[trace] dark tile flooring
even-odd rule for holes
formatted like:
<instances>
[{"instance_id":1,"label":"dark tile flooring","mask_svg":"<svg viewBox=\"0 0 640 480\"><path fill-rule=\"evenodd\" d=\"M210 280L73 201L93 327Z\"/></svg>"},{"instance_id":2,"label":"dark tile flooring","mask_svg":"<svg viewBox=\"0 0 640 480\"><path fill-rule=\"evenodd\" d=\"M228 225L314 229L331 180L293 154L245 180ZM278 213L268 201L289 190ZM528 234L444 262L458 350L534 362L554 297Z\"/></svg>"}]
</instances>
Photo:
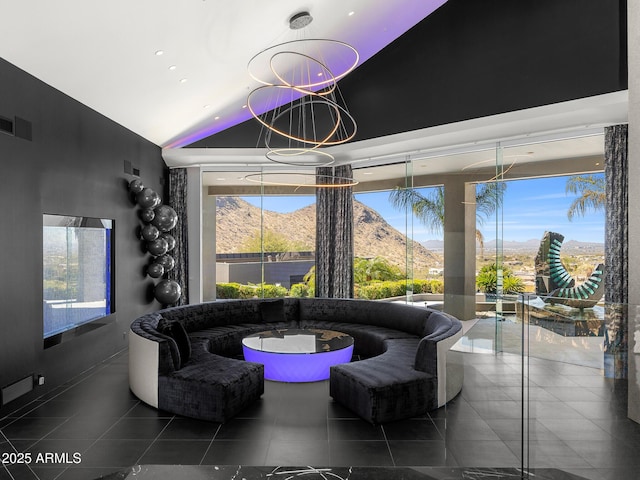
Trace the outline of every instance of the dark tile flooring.
<instances>
[{"instance_id":1,"label":"dark tile flooring","mask_svg":"<svg viewBox=\"0 0 640 480\"><path fill-rule=\"evenodd\" d=\"M330 399L327 382L296 384L265 382L265 394L259 402L228 423L222 425L183 418L150 408L135 398L128 389L127 352L118 355L6 417L0 419L0 452L25 452L32 455L31 465L2 465L0 480L11 479L93 479L136 464L232 465L275 466L280 465L416 467L519 467L524 454L526 468L555 468L593 480L638 478L640 467L640 426L626 418L626 384L603 378L600 370L545 360L530 359L528 399L527 448L522 449L522 394L519 356L507 354L464 354L465 376L463 392L447 406L422 417L376 426L367 424ZM46 454L59 454L47 460Z\"/></svg>"}]
</instances>

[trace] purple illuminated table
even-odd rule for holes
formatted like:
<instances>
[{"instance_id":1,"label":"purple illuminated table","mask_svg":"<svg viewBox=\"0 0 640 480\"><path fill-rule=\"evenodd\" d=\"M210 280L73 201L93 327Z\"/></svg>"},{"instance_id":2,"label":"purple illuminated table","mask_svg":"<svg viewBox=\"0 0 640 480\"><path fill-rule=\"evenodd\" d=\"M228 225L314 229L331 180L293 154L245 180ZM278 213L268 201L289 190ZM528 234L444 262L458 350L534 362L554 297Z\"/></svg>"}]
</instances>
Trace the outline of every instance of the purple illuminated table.
<instances>
[{"instance_id":1,"label":"purple illuminated table","mask_svg":"<svg viewBox=\"0 0 640 480\"><path fill-rule=\"evenodd\" d=\"M264 379L285 382L311 382L329 379L329 366L350 362L352 356L354 340L351 336L343 333L329 330L313 329L284 329L259 332L246 337L242 340L244 360L264 364Z\"/></svg>"}]
</instances>

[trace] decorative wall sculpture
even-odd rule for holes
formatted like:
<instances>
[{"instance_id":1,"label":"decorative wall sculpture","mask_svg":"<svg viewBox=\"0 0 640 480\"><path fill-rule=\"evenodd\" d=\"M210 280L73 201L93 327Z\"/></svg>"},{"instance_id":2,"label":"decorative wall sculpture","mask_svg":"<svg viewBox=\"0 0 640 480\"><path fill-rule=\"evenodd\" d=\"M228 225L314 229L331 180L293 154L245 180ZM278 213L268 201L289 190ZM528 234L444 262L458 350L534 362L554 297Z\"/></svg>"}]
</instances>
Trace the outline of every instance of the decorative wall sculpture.
<instances>
[{"instance_id":1,"label":"decorative wall sculpture","mask_svg":"<svg viewBox=\"0 0 640 480\"><path fill-rule=\"evenodd\" d=\"M566 270L560 258L560 252L564 236L555 232L545 232L535 259L536 279L536 294L546 303L566 305L575 308L589 308L594 306L602 297L604 293L604 264L599 264L587 280L576 287L576 281Z\"/></svg>"},{"instance_id":2,"label":"decorative wall sculpture","mask_svg":"<svg viewBox=\"0 0 640 480\"><path fill-rule=\"evenodd\" d=\"M154 286L154 298L164 305L172 305L178 302L182 294L182 288L178 282L163 278L176 264L170 252L175 248L176 242L173 236L169 233L176 225L178 221L177 215L173 208L163 204L160 196L153 190L144 186L139 179L135 179L129 183L129 190L136 203L140 207L139 216L143 223L140 232L140 239L144 242L147 252L153 256L151 263L147 266L146 273L149 277L162 279Z\"/></svg>"}]
</instances>

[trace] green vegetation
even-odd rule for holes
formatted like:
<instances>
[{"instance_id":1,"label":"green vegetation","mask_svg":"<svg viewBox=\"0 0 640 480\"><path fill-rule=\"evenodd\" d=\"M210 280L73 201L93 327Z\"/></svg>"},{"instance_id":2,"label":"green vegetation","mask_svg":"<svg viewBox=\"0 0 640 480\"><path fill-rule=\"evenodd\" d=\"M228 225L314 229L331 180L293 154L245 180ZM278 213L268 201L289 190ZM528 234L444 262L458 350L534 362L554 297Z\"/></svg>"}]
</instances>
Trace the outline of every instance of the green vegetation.
<instances>
[{"instance_id":1,"label":"green vegetation","mask_svg":"<svg viewBox=\"0 0 640 480\"><path fill-rule=\"evenodd\" d=\"M356 257L354 260L354 282L357 284L365 284L374 281L399 280L405 278L405 274L398 266L391 263L386 259L380 256L373 258L360 258Z\"/></svg>"},{"instance_id":2,"label":"green vegetation","mask_svg":"<svg viewBox=\"0 0 640 480\"><path fill-rule=\"evenodd\" d=\"M43 261L43 291L45 300L67 300L77 298L78 292L78 276L79 266L75 254L68 260L66 256L49 254L44 256Z\"/></svg>"},{"instance_id":3,"label":"green vegetation","mask_svg":"<svg viewBox=\"0 0 640 480\"><path fill-rule=\"evenodd\" d=\"M415 280L412 282L405 280L398 280L396 281L374 281L365 285L360 285L356 286L356 298L367 299L381 299L406 295L407 291L411 291L415 294L424 293L443 293L444 289L444 285L442 281L438 280Z\"/></svg>"},{"instance_id":4,"label":"green vegetation","mask_svg":"<svg viewBox=\"0 0 640 480\"><path fill-rule=\"evenodd\" d=\"M416 279L410 282L404 277L399 267L382 258L378 257L373 259L357 258L354 262L354 274L356 279L355 292L355 297L365 299L381 299L405 295L408 290L414 293L443 293L443 282L439 280L428 280ZM216 294L219 299L274 298L287 296L294 297L313 297L315 293L315 266L304 276L304 282L292 285L290 291L283 287L269 284L253 285L244 285L236 283L220 283L216 285Z\"/></svg>"},{"instance_id":5,"label":"green vegetation","mask_svg":"<svg viewBox=\"0 0 640 480\"><path fill-rule=\"evenodd\" d=\"M496 262L488 265L483 266L476 277L476 284L481 292L492 294L497 294L498 275ZM503 287L503 294L514 294L521 293L525 290L523 281L518 277L514 276L511 270L507 267L502 267Z\"/></svg>"},{"instance_id":6,"label":"green vegetation","mask_svg":"<svg viewBox=\"0 0 640 480\"><path fill-rule=\"evenodd\" d=\"M288 295L289 291L284 287L278 285L264 284L253 285L253 284L246 285L235 283L218 283L216 286L216 297L220 299L239 299L262 298L280 298Z\"/></svg>"},{"instance_id":7,"label":"green vegetation","mask_svg":"<svg viewBox=\"0 0 640 480\"><path fill-rule=\"evenodd\" d=\"M253 235L245 240L239 248L239 252L243 253L266 252L293 252L314 250L313 248L298 242L292 241L284 235L280 233L265 229L263 233L259 230L256 230Z\"/></svg>"},{"instance_id":8,"label":"green vegetation","mask_svg":"<svg viewBox=\"0 0 640 480\"><path fill-rule=\"evenodd\" d=\"M297 284L293 284L289 292L289 296L294 297L303 298L307 297L311 297L313 292L307 284L303 283L299 283Z\"/></svg>"}]
</instances>

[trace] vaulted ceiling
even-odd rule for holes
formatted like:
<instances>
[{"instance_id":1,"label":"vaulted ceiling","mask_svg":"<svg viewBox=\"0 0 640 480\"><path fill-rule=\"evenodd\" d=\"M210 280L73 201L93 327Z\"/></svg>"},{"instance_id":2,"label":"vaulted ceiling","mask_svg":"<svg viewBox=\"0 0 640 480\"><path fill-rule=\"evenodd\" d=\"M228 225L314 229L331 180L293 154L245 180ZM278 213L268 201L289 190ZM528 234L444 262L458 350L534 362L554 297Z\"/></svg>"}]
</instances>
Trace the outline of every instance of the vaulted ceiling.
<instances>
[{"instance_id":1,"label":"vaulted ceiling","mask_svg":"<svg viewBox=\"0 0 640 480\"><path fill-rule=\"evenodd\" d=\"M378 2L363 0L296 0L223 2L215 0L115 0L105 3L65 0L11 2L2 0L0 28L6 41L0 42L0 56L50 85L163 148L163 156L169 167L259 165L265 162L263 149L256 148L257 128L245 106L248 93L257 85L247 73L247 61L267 47L301 37L287 24L292 15L307 10L314 19L303 31L306 38L329 38L350 43L361 53L359 67L338 83L358 124L356 142L332 148L337 161L361 166L393 163L400 158L432 158L423 168L433 172L468 169L478 158L459 164L443 159L441 152L452 146L490 144L495 140L569 132L581 137L607 124L626 121L626 20L618 1L588 2L581 0L540 0L533 2L458 0L398 0ZM545 151L545 159L567 158L573 148L565 143L556 155ZM582 142L574 150L588 156Z\"/></svg>"},{"instance_id":2,"label":"vaulted ceiling","mask_svg":"<svg viewBox=\"0 0 640 480\"><path fill-rule=\"evenodd\" d=\"M4 39L0 44L0 56L36 77L160 146L179 147L250 118L244 106L249 91L258 84L247 74L247 62L258 52L275 44L298 38L301 32L289 29L288 18L301 11L308 11L314 19L303 33L310 38L329 38L350 43L359 51L361 63L427 16L447 0L399 0L379 2L359 0L282 0L267 2L260 0L219 1L215 0L111 0L105 3L82 0L57 0L53 1L3 1L0 14L0 30Z\"/></svg>"}]
</instances>

